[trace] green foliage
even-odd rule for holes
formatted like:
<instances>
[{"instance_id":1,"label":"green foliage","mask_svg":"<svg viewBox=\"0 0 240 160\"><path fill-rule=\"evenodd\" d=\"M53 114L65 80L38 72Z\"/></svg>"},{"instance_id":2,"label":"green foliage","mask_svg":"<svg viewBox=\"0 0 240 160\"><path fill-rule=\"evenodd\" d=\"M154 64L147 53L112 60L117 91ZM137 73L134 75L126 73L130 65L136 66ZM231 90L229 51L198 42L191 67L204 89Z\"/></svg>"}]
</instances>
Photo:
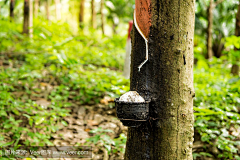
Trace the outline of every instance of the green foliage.
<instances>
[{"instance_id":1,"label":"green foliage","mask_svg":"<svg viewBox=\"0 0 240 160\"><path fill-rule=\"evenodd\" d=\"M197 156L213 156L217 154L219 156L214 158L227 158L231 159L237 155L238 147L240 143L239 138L236 130L239 130L240 122L240 86L240 78L236 78L226 73L229 73L229 69L226 67L229 63L226 61L226 57L222 57L222 59L218 59L214 58L212 62L208 63L204 60L199 60L194 73L195 76L194 81L195 87L196 97L194 101L195 119L195 129L199 133L201 137L201 141L206 145L210 145L209 149L217 147L216 153L210 153L202 152L194 155Z\"/></svg>"},{"instance_id":2,"label":"green foliage","mask_svg":"<svg viewBox=\"0 0 240 160\"><path fill-rule=\"evenodd\" d=\"M233 64L235 64L240 65L240 61L239 63L240 57L240 50L239 52L240 46L240 37L233 36L227 37L226 40L225 46L230 48L230 51L227 52L226 50L225 54L227 54L228 58L229 61ZM234 49L235 48L237 49Z\"/></svg>"},{"instance_id":3,"label":"green foliage","mask_svg":"<svg viewBox=\"0 0 240 160\"><path fill-rule=\"evenodd\" d=\"M17 45L13 46L7 43L2 44L0 51L8 52L9 51L17 53L23 53L26 62L23 66L23 70L27 69L29 72L21 76L30 76L41 77L42 70L47 70L49 74L56 78L62 85L67 86L74 92L67 94L66 88L59 89L58 87L53 90L51 94L51 98L56 96L57 93L67 96L65 99L69 96L74 96L74 100L79 100L83 103L87 103L95 99L96 101L105 94L113 95L116 96L121 94L129 89L128 84L129 84L128 80L123 79L120 72L114 72L117 70L122 69L123 63L123 58L125 51L123 47L125 44L125 40L118 36L111 38L101 38L93 33L91 35L71 36L69 28L66 24L56 24L52 23L49 27L45 22L42 23L38 22L38 27L34 28L34 37L32 40L24 38L24 41L16 41ZM4 21L1 22L0 27L7 24L11 27L11 23ZM4 36L9 37L9 43L15 40L11 39L12 35L9 34ZM10 45L12 48L7 49ZM112 71L108 68L114 69ZM100 97L97 100L96 97Z\"/></svg>"},{"instance_id":4,"label":"green foliage","mask_svg":"<svg viewBox=\"0 0 240 160\"><path fill-rule=\"evenodd\" d=\"M22 144L27 145L38 145L42 146L46 144L49 145L53 145L49 140L52 133L56 132L60 127L56 125L60 120L62 116L66 116L69 112L65 109L55 105L51 105L47 108L38 105L30 100L24 103L20 100L15 100L7 89L2 87L6 84L2 83L0 85L1 96L0 103L1 108L0 112L1 132L6 134L10 134L12 138L10 142L6 142L4 137L2 137L2 142L0 146L7 146L11 145L18 146L20 138L23 141ZM29 129L34 127L35 129L43 131L40 133L35 132ZM27 136L27 139L23 139L23 137Z\"/></svg>"},{"instance_id":5,"label":"green foliage","mask_svg":"<svg viewBox=\"0 0 240 160\"><path fill-rule=\"evenodd\" d=\"M132 20L132 16L129 15L133 15L134 1L134 0L125 1L121 0L109 0L105 2L105 5L108 11L107 18L108 19L111 21L112 21L113 24L118 25L121 19L122 21L122 18L125 22L129 22L127 21Z\"/></svg>"},{"instance_id":6,"label":"green foliage","mask_svg":"<svg viewBox=\"0 0 240 160\"><path fill-rule=\"evenodd\" d=\"M4 20L0 20L0 39L1 43L0 47L1 59L4 65L0 67L0 121L1 125L0 130L1 135L9 135L12 137L9 141L5 136L1 136L1 141L0 146L19 145L54 145L50 141L52 134L56 132L63 127L69 125L62 119L70 113L68 107L72 106L72 102L78 102L78 104L97 103L105 95L109 95L112 97L116 97L129 90L129 81L121 76L120 68L122 70L123 62L125 39L118 36L111 38L100 38L97 34L73 36L67 23L54 23L48 24L44 21L35 21L34 36L30 39L20 34L21 30L20 24L14 24ZM42 105L37 102L40 98L49 103L46 105ZM104 145L109 146L110 141ZM109 138L106 136L104 142Z\"/></svg>"},{"instance_id":7,"label":"green foliage","mask_svg":"<svg viewBox=\"0 0 240 160\"><path fill-rule=\"evenodd\" d=\"M227 0L229 1L224 1L216 6L213 11L213 37L214 41L216 41L220 39L218 38L226 37L231 35L234 33L235 23L233 23L235 19L235 15L237 11L237 8L238 0ZM197 34L202 36L202 35L206 34L207 25L208 23L207 16L207 10L209 6L209 0L205 1L200 0L196 0L196 6L195 4L196 12L196 17L195 26L196 32Z\"/></svg>"},{"instance_id":8,"label":"green foliage","mask_svg":"<svg viewBox=\"0 0 240 160\"><path fill-rule=\"evenodd\" d=\"M229 0L227 1L223 1L214 8L212 12L213 14L213 23L211 36L212 38L213 44L212 48L215 56L219 57L221 53L224 48L224 44L223 42L224 38L233 35L235 30L235 25L237 9L239 1L237 0ZM195 35L200 36L205 39L206 39L207 35L208 23L208 10L210 1L208 0L196 0L195 10L196 8L195 17ZM206 49L206 40L205 42L205 46L202 48L204 52L202 53L206 54L207 50ZM218 1L214 0L213 2L215 3Z\"/></svg>"},{"instance_id":9,"label":"green foliage","mask_svg":"<svg viewBox=\"0 0 240 160\"><path fill-rule=\"evenodd\" d=\"M92 133L95 135L90 138L87 139L87 145L93 145L100 147L98 148L102 148L104 147L108 152L109 155L111 153L114 154L118 152L123 153L125 152L125 146L127 138L125 134L121 133L119 137L117 138L112 139L108 134L109 133L115 133L111 130L107 129L98 128L90 131L90 133Z\"/></svg>"},{"instance_id":10,"label":"green foliage","mask_svg":"<svg viewBox=\"0 0 240 160\"><path fill-rule=\"evenodd\" d=\"M72 33L72 29L67 23L59 22L48 22L43 19L34 19L34 31L32 40L21 34L23 24L7 22L7 16L8 7L6 2L0 1L1 8L0 12L5 18L0 19L0 62L4 65L0 66L0 124L0 146L37 145L52 145L50 139L53 134L63 127L69 125L62 119L70 113L68 109L73 103L80 104L96 104L105 94L115 98L129 90L129 81L121 76L126 38L120 36L104 37L95 31L91 31L87 34L80 33L76 35ZM239 48L240 41L238 37L233 36L226 38L226 55L207 63L202 54L206 51L205 35L207 24L207 12L208 1L197 0L196 7L196 34L194 44L194 52L198 62L194 69L194 80L196 96L194 101L195 119L195 130L200 136L200 140L203 145L203 151L196 151L193 158L204 157L209 157L217 159L240 159L237 152L240 142L236 134L240 124L240 79L230 75L229 64L239 64L239 51L235 51L234 47ZM213 40L222 42L221 38L233 33L235 13L237 0L230 0L218 5L214 12ZM92 137L88 139L88 144L95 145L107 150L108 154L125 153L126 135L122 133L117 139L110 136L113 131L100 128L91 131ZM107 18L115 24L117 19L122 18L129 21L129 14L132 18L132 0L128 2L111 0L106 2ZM36 103L40 98L50 102L47 106ZM7 134L11 136L11 140L5 138ZM18 1L20 8L23 4Z\"/></svg>"}]
</instances>

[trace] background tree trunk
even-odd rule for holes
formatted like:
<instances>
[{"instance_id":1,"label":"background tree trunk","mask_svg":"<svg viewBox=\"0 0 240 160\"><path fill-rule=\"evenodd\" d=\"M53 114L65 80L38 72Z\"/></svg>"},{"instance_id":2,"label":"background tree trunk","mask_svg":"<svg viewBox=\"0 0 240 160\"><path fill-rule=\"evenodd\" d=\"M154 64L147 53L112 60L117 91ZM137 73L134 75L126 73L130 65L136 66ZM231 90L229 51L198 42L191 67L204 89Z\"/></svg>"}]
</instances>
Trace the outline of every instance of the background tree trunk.
<instances>
[{"instance_id":1,"label":"background tree trunk","mask_svg":"<svg viewBox=\"0 0 240 160\"><path fill-rule=\"evenodd\" d=\"M50 13L49 8L50 4L49 6L49 0L46 0L46 6L45 4L46 10L46 17L49 22L50 19Z\"/></svg>"},{"instance_id":2,"label":"background tree trunk","mask_svg":"<svg viewBox=\"0 0 240 160\"><path fill-rule=\"evenodd\" d=\"M238 10L236 16L236 21L235 34L236 36L240 36L240 0L239 1ZM231 69L231 73L234 75L239 75L239 70L240 72L239 66L237 64L233 64L232 68ZM236 48L235 48L235 50L240 50Z\"/></svg>"},{"instance_id":3,"label":"background tree trunk","mask_svg":"<svg viewBox=\"0 0 240 160\"><path fill-rule=\"evenodd\" d=\"M33 36L33 0L29 0L29 37L32 38Z\"/></svg>"},{"instance_id":4,"label":"background tree trunk","mask_svg":"<svg viewBox=\"0 0 240 160\"><path fill-rule=\"evenodd\" d=\"M117 29L116 31L117 23L116 25L114 21L112 25L112 31L115 36L117 33Z\"/></svg>"},{"instance_id":5,"label":"background tree trunk","mask_svg":"<svg viewBox=\"0 0 240 160\"><path fill-rule=\"evenodd\" d=\"M23 15L24 19L23 26L23 33L28 34L29 34L29 9L30 11L29 6L29 0L24 0L24 10Z\"/></svg>"},{"instance_id":6,"label":"background tree trunk","mask_svg":"<svg viewBox=\"0 0 240 160\"><path fill-rule=\"evenodd\" d=\"M10 3L10 21L13 21L14 17L14 12L15 0L11 0Z\"/></svg>"},{"instance_id":7,"label":"background tree trunk","mask_svg":"<svg viewBox=\"0 0 240 160\"><path fill-rule=\"evenodd\" d=\"M101 17L101 22L102 34L105 35L105 34L104 25L105 27L104 20L104 16L103 12L104 4L104 0L101 0L101 5L100 9Z\"/></svg>"},{"instance_id":8,"label":"background tree trunk","mask_svg":"<svg viewBox=\"0 0 240 160\"><path fill-rule=\"evenodd\" d=\"M207 35L207 58L210 59L211 59L213 55L212 44L212 34L213 18L213 11L214 7L213 4L214 6L213 0L210 0L210 2L207 12L208 10L208 20Z\"/></svg>"},{"instance_id":9,"label":"background tree trunk","mask_svg":"<svg viewBox=\"0 0 240 160\"><path fill-rule=\"evenodd\" d=\"M55 0L55 7L56 15L56 19L59 20L61 19L61 4L60 0Z\"/></svg>"},{"instance_id":10,"label":"background tree trunk","mask_svg":"<svg viewBox=\"0 0 240 160\"><path fill-rule=\"evenodd\" d=\"M34 7L34 15L36 19L38 17L39 5L39 0L35 0Z\"/></svg>"},{"instance_id":11,"label":"background tree trunk","mask_svg":"<svg viewBox=\"0 0 240 160\"><path fill-rule=\"evenodd\" d=\"M149 44L149 61L142 67L140 72L138 72L138 66L145 58L145 44L143 39L134 26L132 32L131 77L131 90L137 92L146 99L151 99L150 108L150 120L144 123L140 127L134 128L129 128L125 155L125 159L130 160L149 159L154 160L159 159L164 160L168 160L172 159L181 160L185 159L192 160L192 155L193 137L194 129L193 124L194 120L193 113L193 98L195 95L193 87L193 41L194 31L195 9L194 5L195 1L191 0L180 1L178 0L151 0L151 15L152 25L150 29Z\"/></svg>"},{"instance_id":12,"label":"background tree trunk","mask_svg":"<svg viewBox=\"0 0 240 160\"><path fill-rule=\"evenodd\" d=\"M95 1L93 0L91 0L91 12L92 10L91 15L91 27L94 29L96 29L96 16L95 5Z\"/></svg>"},{"instance_id":13,"label":"background tree trunk","mask_svg":"<svg viewBox=\"0 0 240 160\"><path fill-rule=\"evenodd\" d=\"M80 6L79 19L79 26L82 30L83 27L84 17L84 6L85 0L81 0L80 2Z\"/></svg>"},{"instance_id":14,"label":"background tree trunk","mask_svg":"<svg viewBox=\"0 0 240 160\"><path fill-rule=\"evenodd\" d=\"M208 18L207 36L207 57L208 59L212 59L213 55L213 45L212 36L213 20L213 12L215 7L219 4L223 2L225 0L219 0L216 2L213 1L215 0L210 0L209 5L207 12ZM221 51L221 48L217 48L220 49ZM219 46L222 47L224 46ZM220 54L219 52L218 54Z\"/></svg>"}]
</instances>

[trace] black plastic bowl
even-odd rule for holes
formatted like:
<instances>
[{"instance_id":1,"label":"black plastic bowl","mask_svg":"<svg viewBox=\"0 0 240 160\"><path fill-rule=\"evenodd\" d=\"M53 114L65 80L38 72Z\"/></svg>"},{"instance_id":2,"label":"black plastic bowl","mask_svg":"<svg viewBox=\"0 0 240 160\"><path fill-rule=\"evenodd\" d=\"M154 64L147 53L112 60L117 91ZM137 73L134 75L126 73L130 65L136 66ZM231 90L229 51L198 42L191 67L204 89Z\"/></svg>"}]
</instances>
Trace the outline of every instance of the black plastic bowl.
<instances>
[{"instance_id":1,"label":"black plastic bowl","mask_svg":"<svg viewBox=\"0 0 240 160\"><path fill-rule=\"evenodd\" d=\"M115 101L115 103L117 115L119 119L123 124L123 125L131 127L137 127L141 125L141 124L149 119L149 105L150 101L142 102L129 102L119 101L119 98L116 98Z\"/></svg>"}]
</instances>

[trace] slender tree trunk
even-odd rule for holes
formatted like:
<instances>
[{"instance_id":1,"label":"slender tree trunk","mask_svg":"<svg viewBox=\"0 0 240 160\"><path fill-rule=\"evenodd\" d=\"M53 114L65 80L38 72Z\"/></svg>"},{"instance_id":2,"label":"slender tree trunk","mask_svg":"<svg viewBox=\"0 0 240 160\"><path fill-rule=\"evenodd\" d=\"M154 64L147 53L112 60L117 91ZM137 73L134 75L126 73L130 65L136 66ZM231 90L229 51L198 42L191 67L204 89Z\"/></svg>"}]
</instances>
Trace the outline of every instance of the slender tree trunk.
<instances>
[{"instance_id":1,"label":"slender tree trunk","mask_svg":"<svg viewBox=\"0 0 240 160\"><path fill-rule=\"evenodd\" d=\"M213 0L210 0L210 2L207 12L208 10L208 21L207 36L207 55L208 59L211 59L213 55L212 44L212 34L213 18L213 13L214 5Z\"/></svg>"},{"instance_id":2,"label":"slender tree trunk","mask_svg":"<svg viewBox=\"0 0 240 160\"><path fill-rule=\"evenodd\" d=\"M192 152L194 128L193 125L194 120L193 113L193 98L195 95L193 85L193 45L194 27L195 13L194 0L186 0L182 1L176 0L149 0L151 3L151 25L148 43L149 43L149 59L146 64L142 67L139 73L138 66L145 58L145 42L135 27L133 27L132 34L131 74L131 90L137 92L146 99L151 99L149 115L151 117L149 121L145 122L139 127L128 129L128 133L125 157L126 160L138 160L142 159L147 160L192 160Z\"/></svg>"},{"instance_id":3,"label":"slender tree trunk","mask_svg":"<svg viewBox=\"0 0 240 160\"><path fill-rule=\"evenodd\" d=\"M29 0L29 35L31 39L33 36L33 0Z\"/></svg>"},{"instance_id":4,"label":"slender tree trunk","mask_svg":"<svg viewBox=\"0 0 240 160\"><path fill-rule=\"evenodd\" d=\"M104 20L104 16L103 12L104 4L104 0L101 0L101 5L100 9L101 17L101 22L102 34L105 35L105 34L104 25L105 27Z\"/></svg>"},{"instance_id":5,"label":"slender tree trunk","mask_svg":"<svg viewBox=\"0 0 240 160\"><path fill-rule=\"evenodd\" d=\"M240 36L240 0L239 1L238 10L236 16L236 21L235 34L236 36ZM231 73L234 75L239 75L239 70L240 72L239 66L237 64L233 64L232 68L231 69ZM235 50L240 50L236 48L235 48Z\"/></svg>"},{"instance_id":6,"label":"slender tree trunk","mask_svg":"<svg viewBox=\"0 0 240 160\"><path fill-rule=\"evenodd\" d=\"M11 0L10 3L10 21L13 21L14 17L14 12L15 0Z\"/></svg>"},{"instance_id":7,"label":"slender tree trunk","mask_svg":"<svg viewBox=\"0 0 240 160\"><path fill-rule=\"evenodd\" d=\"M38 17L39 5L39 0L35 0L34 7L34 15L36 19Z\"/></svg>"},{"instance_id":8,"label":"slender tree trunk","mask_svg":"<svg viewBox=\"0 0 240 160\"><path fill-rule=\"evenodd\" d=\"M24 19L23 26L23 33L28 34L29 34L29 9L30 11L29 4L29 0L24 0L24 10L23 15Z\"/></svg>"},{"instance_id":9,"label":"slender tree trunk","mask_svg":"<svg viewBox=\"0 0 240 160\"><path fill-rule=\"evenodd\" d=\"M56 15L56 19L59 20L61 19L61 4L60 0L55 0L55 5Z\"/></svg>"},{"instance_id":10,"label":"slender tree trunk","mask_svg":"<svg viewBox=\"0 0 240 160\"><path fill-rule=\"evenodd\" d=\"M49 0L46 0L45 4L46 12L46 17L48 21L50 20L50 16L49 5Z\"/></svg>"},{"instance_id":11,"label":"slender tree trunk","mask_svg":"<svg viewBox=\"0 0 240 160\"><path fill-rule=\"evenodd\" d=\"M116 29L117 25L113 22L112 27L112 31L115 36L117 33Z\"/></svg>"},{"instance_id":12,"label":"slender tree trunk","mask_svg":"<svg viewBox=\"0 0 240 160\"><path fill-rule=\"evenodd\" d=\"M79 26L82 30L84 26L83 27L84 17L84 10L85 6L84 8L85 0L81 0L80 2L80 6L79 19Z\"/></svg>"},{"instance_id":13,"label":"slender tree trunk","mask_svg":"<svg viewBox=\"0 0 240 160\"><path fill-rule=\"evenodd\" d=\"M123 76L128 79L130 78L130 70L131 54L131 39L130 35L133 25L133 21L129 21L128 37L126 47L126 51L125 60L124 67Z\"/></svg>"},{"instance_id":14,"label":"slender tree trunk","mask_svg":"<svg viewBox=\"0 0 240 160\"><path fill-rule=\"evenodd\" d=\"M209 5L207 12L208 16L208 20L207 35L207 57L208 59L212 59L213 55L213 49L212 45L213 45L212 39L212 35L213 21L213 12L215 7L219 4L223 2L225 0L219 0L215 2L213 1L215 0L210 0Z\"/></svg>"},{"instance_id":15,"label":"slender tree trunk","mask_svg":"<svg viewBox=\"0 0 240 160\"><path fill-rule=\"evenodd\" d=\"M93 0L91 0L91 12L92 10L91 15L91 26L94 30L96 27L96 16L95 5L95 1Z\"/></svg>"}]
</instances>

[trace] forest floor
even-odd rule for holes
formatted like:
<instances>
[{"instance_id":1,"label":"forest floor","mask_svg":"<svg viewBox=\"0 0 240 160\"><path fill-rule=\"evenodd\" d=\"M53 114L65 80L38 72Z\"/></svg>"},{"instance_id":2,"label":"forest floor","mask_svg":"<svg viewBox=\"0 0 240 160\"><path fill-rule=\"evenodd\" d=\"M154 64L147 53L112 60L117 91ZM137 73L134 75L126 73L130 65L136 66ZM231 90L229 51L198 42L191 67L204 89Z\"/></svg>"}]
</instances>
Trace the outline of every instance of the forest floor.
<instances>
[{"instance_id":1,"label":"forest floor","mask_svg":"<svg viewBox=\"0 0 240 160\"><path fill-rule=\"evenodd\" d=\"M54 137L55 139L53 142L55 146L71 146L75 144L80 143L82 144L86 143L86 139L94 135L88 131L90 131L94 129L101 128L104 130L110 129L114 132L108 133L111 138L111 139L119 137L119 136L122 132L126 134L127 129L128 128L123 126L121 122L116 118L116 115L115 108L109 108L105 105L99 104L91 106L78 106L71 108L71 111L70 116L63 118L68 122L69 126L62 129L57 132ZM123 159L123 154L109 155L107 150L96 145L97 146L93 146L93 159ZM59 135L64 135L64 137L59 137Z\"/></svg>"},{"instance_id":2,"label":"forest floor","mask_svg":"<svg viewBox=\"0 0 240 160\"><path fill-rule=\"evenodd\" d=\"M124 127L121 122L117 119L114 104L114 99L107 96L103 97L100 103L95 103L84 105L70 97L64 100L64 103L69 102L71 105L64 107L67 116L60 117L60 121L65 123L56 123L57 128L55 132L51 132L48 139L53 146L91 146L93 151L92 159L123 159L123 152L116 151L115 154L111 153L106 148L110 146L112 148L111 143L114 143L113 139L115 139L119 137L121 133L127 134L127 127ZM49 98L55 88L61 85L57 80L57 78L52 76L45 68L40 73L44 76L39 79L35 79L33 84L30 80L25 80L21 78L21 72L19 71L23 66L25 59L24 55L15 55L6 53L0 55L0 66L3 86L9 86L13 87L6 93L10 93L14 100L21 101L24 107L29 100L33 101L34 103L50 112L52 110L50 106L56 102L56 100ZM17 112L6 109L11 106L5 105L8 118L12 116L15 121L20 121L18 127L29 129L26 133L22 134L18 141L18 145L26 145L26 140L30 138L28 136L29 131L35 134L39 133L44 135L48 133L43 130L48 126L44 126L43 122L38 122L34 121L35 124L31 125L29 118L26 117L26 112L20 108ZM10 143L15 135L13 129L3 134L5 144ZM31 110L28 116L34 116L40 114L41 110ZM16 72L18 78L11 76L14 83L10 82L11 75ZM5 101L4 93L4 91L0 96L0 100ZM49 117L45 117L44 121L48 121ZM40 123L43 123L43 128L39 127ZM86 141L92 136L93 140ZM4 74L8 74L9 75L4 78ZM124 136L123 141L127 139ZM18 102L10 102L14 104ZM55 114L56 110L51 114ZM4 89L0 88L3 92ZM60 93L59 96L63 96Z\"/></svg>"},{"instance_id":3,"label":"forest floor","mask_svg":"<svg viewBox=\"0 0 240 160\"><path fill-rule=\"evenodd\" d=\"M118 79L115 73L118 71L106 70L112 74L107 75L104 70L95 77L93 76L99 71L91 65L86 68L81 64L70 66L65 66L49 58L46 62L44 55L5 53L0 53L0 120L2 124L0 133L0 145L26 145L33 146L40 145L47 146L92 146L92 159L123 159L127 133L127 130L117 118L114 106L113 97L102 93L106 91L106 87L119 90L120 86L127 86L124 80ZM238 111L233 112L235 104L233 102L233 108L226 111L219 112L220 109L213 111L213 109L200 109L195 107L195 133L194 137L193 154L198 155L193 159L210 160L215 159L225 149L219 148L224 145L227 151L229 145L233 150L234 156L238 158L237 150L240 150L240 132L238 116ZM209 82L208 73L204 73L201 78L194 79L198 85L203 85L195 88L198 94L195 100L195 105L201 105L205 98L206 103L220 101L211 98L220 98L219 90L209 87L213 96L203 96L207 93L201 87L205 89L206 85L203 80ZM239 78L230 78L232 85L225 86L226 82L217 84L215 79L220 79L217 75L213 80L215 87L222 88L221 91L229 87L227 92L220 93L222 95L226 94L232 96L231 101L240 99L237 93L239 86L236 82L240 83ZM220 138L224 138L224 141L217 141L211 138L208 145L208 137L205 131L214 136L218 135ZM218 129L209 130L210 126L216 126L212 123L218 123L223 122ZM219 102L219 107L227 108L231 105L223 106L224 102ZM95 72L89 72L87 76L83 74L92 69ZM117 94L119 95L129 89L127 89ZM209 119L209 114L212 115L213 119ZM102 87L102 89L97 91L98 87ZM215 143L219 143L219 145L211 145ZM196 76L201 76L199 72ZM109 89L108 93L113 93ZM199 134L199 129L203 130ZM200 117L196 117L197 113ZM200 134L202 132L205 137ZM79 69L82 72L78 73ZM232 125L236 122L236 125ZM209 123L209 126L205 125Z\"/></svg>"},{"instance_id":4,"label":"forest floor","mask_svg":"<svg viewBox=\"0 0 240 160\"><path fill-rule=\"evenodd\" d=\"M64 117L64 121L68 122L68 126L63 128L55 133L53 136L53 142L54 146L73 146L77 144L77 143L84 144L87 142L86 139L91 137L94 135L89 131L100 128L104 130L111 130L114 132L107 133L112 139L117 138L122 133L127 133L127 127L123 126L121 122L116 118L116 113L115 108L110 108L106 105L100 104L90 106L86 105L78 106L77 104L75 107L69 108L71 111L70 116ZM103 160L112 159L123 159L123 154L119 153L117 154L113 154L109 155L107 150L100 146L96 145L92 147L93 151L93 159L105 159Z\"/></svg>"}]
</instances>

